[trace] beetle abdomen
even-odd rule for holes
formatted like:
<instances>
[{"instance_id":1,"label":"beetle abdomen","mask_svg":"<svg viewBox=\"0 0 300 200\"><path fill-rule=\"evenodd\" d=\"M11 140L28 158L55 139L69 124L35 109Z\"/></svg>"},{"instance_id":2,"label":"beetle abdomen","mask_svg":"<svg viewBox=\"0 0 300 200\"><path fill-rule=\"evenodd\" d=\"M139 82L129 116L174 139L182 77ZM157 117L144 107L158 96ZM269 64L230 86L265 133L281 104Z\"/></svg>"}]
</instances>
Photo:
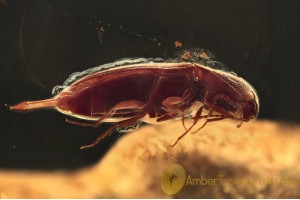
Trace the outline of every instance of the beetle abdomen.
<instances>
[{"instance_id":1,"label":"beetle abdomen","mask_svg":"<svg viewBox=\"0 0 300 200\"><path fill-rule=\"evenodd\" d=\"M90 117L98 117L106 113L109 109L115 105L120 102L132 100L143 102L147 102L153 88L157 81L157 77L153 75L147 75L141 74L139 75L123 77L117 77L109 81L103 81L89 87L86 87L74 94L71 99L68 103L68 109L73 113Z\"/></svg>"},{"instance_id":2,"label":"beetle abdomen","mask_svg":"<svg viewBox=\"0 0 300 200\"><path fill-rule=\"evenodd\" d=\"M141 102L147 105L148 109L144 111L151 115L161 115L165 113L162 103L166 98L175 96L181 97L186 89L190 87L193 73L193 65L189 63L181 64L181 68L167 67L171 64L165 64L161 63L160 65L145 67L149 65L133 65L117 70L116 69L95 73L87 77L82 78L61 92L57 97L61 101L58 105L59 109L69 111L73 114L83 116L90 118L98 118L108 111L114 106L120 102L129 101L134 101ZM127 117L131 117L136 114L139 110L132 109L115 112L109 117L118 117L122 118Z\"/></svg>"}]
</instances>

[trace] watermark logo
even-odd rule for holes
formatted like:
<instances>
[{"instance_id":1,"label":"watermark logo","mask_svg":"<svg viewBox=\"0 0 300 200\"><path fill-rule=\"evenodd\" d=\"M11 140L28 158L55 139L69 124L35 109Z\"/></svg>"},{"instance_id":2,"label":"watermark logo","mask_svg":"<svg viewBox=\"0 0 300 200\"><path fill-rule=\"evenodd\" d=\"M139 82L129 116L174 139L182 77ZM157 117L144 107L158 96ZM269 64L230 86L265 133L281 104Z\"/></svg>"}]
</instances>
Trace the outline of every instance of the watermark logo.
<instances>
[{"instance_id":1,"label":"watermark logo","mask_svg":"<svg viewBox=\"0 0 300 200\"><path fill-rule=\"evenodd\" d=\"M263 187L275 185L285 187L300 187L300 178L292 177L266 177L262 178L256 177L228 177L225 175L217 174L213 177L209 177L202 174L197 175L193 175L187 174L183 166L179 164L173 164L167 167L163 172L161 179L161 187L163 192L168 195L174 195L181 191L183 187L196 187L200 188L209 187L213 187L217 185L222 186L228 185L245 187L250 186L258 186Z\"/></svg>"},{"instance_id":2,"label":"watermark logo","mask_svg":"<svg viewBox=\"0 0 300 200\"><path fill-rule=\"evenodd\" d=\"M185 184L186 180L186 172L184 168L184 167L179 164L173 164L165 169L161 177L161 187L164 193L168 195L173 195L177 193L182 189Z\"/></svg>"}]
</instances>

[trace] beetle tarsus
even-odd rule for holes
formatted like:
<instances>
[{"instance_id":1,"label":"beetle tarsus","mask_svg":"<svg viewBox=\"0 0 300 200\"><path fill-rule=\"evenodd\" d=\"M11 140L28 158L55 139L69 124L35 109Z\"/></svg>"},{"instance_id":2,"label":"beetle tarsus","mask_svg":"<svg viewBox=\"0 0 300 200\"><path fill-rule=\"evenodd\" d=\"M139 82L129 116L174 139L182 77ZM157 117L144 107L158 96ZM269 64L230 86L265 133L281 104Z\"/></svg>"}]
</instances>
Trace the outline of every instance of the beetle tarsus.
<instances>
[{"instance_id":1,"label":"beetle tarsus","mask_svg":"<svg viewBox=\"0 0 300 200\"><path fill-rule=\"evenodd\" d=\"M242 125L243 121L241 121L240 124L237 125L237 128L240 128Z\"/></svg>"}]
</instances>

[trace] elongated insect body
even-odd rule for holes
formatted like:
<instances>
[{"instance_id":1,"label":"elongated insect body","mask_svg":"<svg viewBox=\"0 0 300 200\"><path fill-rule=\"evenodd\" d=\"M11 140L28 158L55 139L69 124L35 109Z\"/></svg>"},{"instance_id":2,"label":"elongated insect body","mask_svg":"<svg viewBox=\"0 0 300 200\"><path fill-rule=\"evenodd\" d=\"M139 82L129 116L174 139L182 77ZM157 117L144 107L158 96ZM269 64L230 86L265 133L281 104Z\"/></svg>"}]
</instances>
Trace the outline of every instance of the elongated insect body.
<instances>
[{"instance_id":1,"label":"elongated insect body","mask_svg":"<svg viewBox=\"0 0 300 200\"><path fill-rule=\"evenodd\" d=\"M146 117L153 119L157 122L161 122L178 118L182 118L183 126L185 117L192 115L193 123L177 140L172 146L175 146L177 142L193 128L201 118L206 120L201 128L210 122L222 120L228 118L245 122L257 116L259 108L258 98L255 91L252 86L243 79L231 73L216 69L211 68L195 62L183 62L165 61L159 58L151 59L140 58L136 59L127 59L104 65L81 72L74 73L67 79L63 85L54 87L53 92L56 96L51 99L21 103L10 107L13 110L27 111L36 109L47 108L55 108L62 113L76 118L88 120L85 122L66 120L70 123L89 126L97 126L104 122L116 122L115 125L103 133L94 143L81 147L86 148L94 146L103 138L114 130L127 130L123 127L135 127L135 124Z\"/></svg>"}]
</instances>

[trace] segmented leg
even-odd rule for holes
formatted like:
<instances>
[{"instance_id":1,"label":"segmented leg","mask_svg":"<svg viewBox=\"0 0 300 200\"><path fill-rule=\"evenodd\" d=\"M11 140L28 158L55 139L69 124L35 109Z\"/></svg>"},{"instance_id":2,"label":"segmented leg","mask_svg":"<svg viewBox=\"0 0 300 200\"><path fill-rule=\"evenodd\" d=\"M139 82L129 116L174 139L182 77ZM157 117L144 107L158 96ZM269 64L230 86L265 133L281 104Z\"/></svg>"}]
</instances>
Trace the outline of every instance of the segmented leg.
<instances>
[{"instance_id":1,"label":"segmented leg","mask_svg":"<svg viewBox=\"0 0 300 200\"><path fill-rule=\"evenodd\" d=\"M139 101L125 101L117 104L113 107L107 112L103 115L95 122L80 122L74 121L67 119L66 118L66 122L83 126L89 126L96 127L100 125L103 120L107 118L115 112L124 109L128 110L131 109L135 111L136 112L137 110L141 110L147 105L143 102Z\"/></svg>"},{"instance_id":2,"label":"segmented leg","mask_svg":"<svg viewBox=\"0 0 300 200\"><path fill-rule=\"evenodd\" d=\"M176 118L178 115L178 113L176 112L172 112L174 113L169 113L161 117L156 120L158 122L160 122L172 119Z\"/></svg>"},{"instance_id":3,"label":"segmented leg","mask_svg":"<svg viewBox=\"0 0 300 200\"><path fill-rule=\"evenodd\" d=\"M91 144L83 146L80 147L80 149L90 148L95 146L95 145L99 143L99 141L100 141L108 135L116 128L122 126L128 126L135 123L140 119L144 117L146 114L147 113L142 113L144 114L141 114L133 118L128 119L121 121L117 123L113 126L107 130L102 134Z\"/></svg>"},{"instance_id":4,"label":"segmented leg","mask_svg":"<svg viewBox=\"0 0 300 200\"><path fill-rule=\"evenodd\" d=\"M195 131L192 133L190 134L195 134L196 133L206 126L208 124L206 123L217 121L219 121L227 118L225 117L220 115L220 117L216 118L207 119L203 125Z\"/></svg>"},{"instance_id":5,"label":"segmented leg","mask_svg":"<svg viewBox=\"0 0 300 200\"><path fill-rule=\"evenodd\" d=\"M196 125L198 121L201 117L202 111L203 113L204 106L202 106L197 112L194 118L193 124L187 129L186 130L181 136L179 136L173 145L169 145L172 147L174 147L179 141L180 140Z\"/></svg>"},{"instance_id":6,"label":"segmented leg","mask_svg":"<svg viewBox=\"0 0 300 200\"><path fill-rule=\"evenodd\" d=\"M222 115L211 115L212 112L211 111L208 115L204 115L202 116L203 109L205 108L205 105L199 108L199 109L193 118L194 120L192 125L187 129L186 130L181 136L179 136L173 145L169 145L172 147L174 147L186 134L192 130L192 129L197 123L200 119L204 118L213 117L217 117L215 118L207 119L205 122L197 131L193 132L194 133L198 132L198 131L204 127L207 123L215 121L219 121L225 119L226 117Z\"/></svg>"},{"instance_id":7,"label":"segmented leg","mask_svg":"<svg viewBox=\"0 0 300 200\"><path fill-rule=\"evenodd\" d=\"M169 146L174 147L179 141L180 140L194 127L195 123L193 123L182 135L178 137L176 141L173 145L169 145Z\"/></svg>"},{"instance_id":8,"label":"segmented leg","mask_svg":"<svg viewBox=\"0 0 300 200\"><path fill-rule=\"evenodd\" d=\"M182 124L185 130L187 130L185 123L185 114L183 110L182 115L182 119L181 117L182 121Z\"/></svg>"},{"instance_id":9,"label":"segmented leg","mask_svg":"<svg viewBox=\"0 0 300 200\"><path fill-rule=\"evenodd\" d=\"M78 121L67 119L65 121L72 124L83 126L94 126L95 122L84 122Z\"/></svg>"},{"instance_id":10,"label":"segmented leg","mask_svg":"<svg viewBox=\"0 0 300 200\"><path fill-rule=\"evenodd\" d=\"M163 100L162 104L166 107L169 108L178 109L183 110L181 109L186 108L187 104L188 100L189 102L192 97L192 93L190 89L187 89L183 94L183 96L181 97L177 96L173 97L169 97L164 100Z\"/></svg>"},{"instance_id":11,"label":"segmented leg","mask_svg":"<svg viewBox=\"0 0 300 200\"><path fill-rule=\"evenodd\" d=\"M241 121L240 124L237 125L237 128L240 128L242 125L243 121Z\"/></svg>"},{"instance_id":12,"label":"segmented leg","mask_svg":"<svg viewBox=\"0 0 300 200\"><path fill-rule=\"evenodd\" d=\"M176 118L179 114L178 110L180 110L182 113L182 121L183 127L187 130L184 119L185 119L185 113L184 111L189 107L185 105L188 103L187 102L191 99L192 95L192 91L189 89L187 89L183 94L183 96L181 97L169 97L165 99L162 103L166 108L172 111L173 109L173 113L172 114L168 114L156 120L158 121L158 122Z\"/></svg>"}]
</instances>

